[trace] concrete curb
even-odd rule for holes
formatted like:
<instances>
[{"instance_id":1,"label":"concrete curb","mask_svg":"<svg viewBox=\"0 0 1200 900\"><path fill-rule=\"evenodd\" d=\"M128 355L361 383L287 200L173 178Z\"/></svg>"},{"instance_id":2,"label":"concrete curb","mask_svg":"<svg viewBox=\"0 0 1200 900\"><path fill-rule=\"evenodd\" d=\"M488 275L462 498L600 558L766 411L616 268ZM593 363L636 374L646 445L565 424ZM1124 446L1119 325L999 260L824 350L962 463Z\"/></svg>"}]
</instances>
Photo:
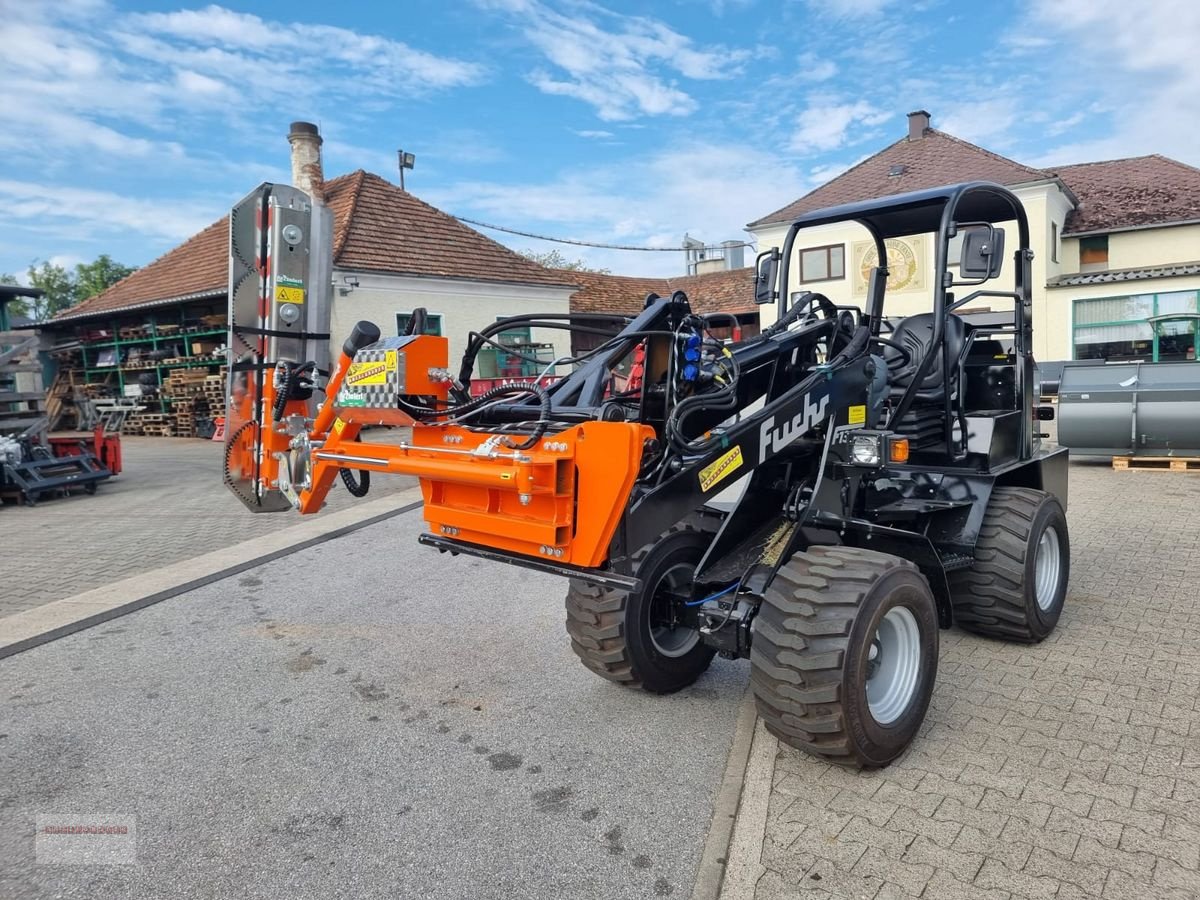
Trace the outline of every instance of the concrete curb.
<instances>
[{"instance_id":1,"label":"concrete curb","mask_svg":"<svg viewBox=\"0 0 1200 900\"><path fill-rule=\"evenodd\" d=\"M726 876L731 842L738 817L757 718L752 690L748 686L741 701L734 735L722 780L715 799L712 819L698 867L691 900L716 900L721 896L723 880Z\"/></svg>"},{"instance_id":2,"label":"concrete curb","mask_svg":"<svg viewBox=\"0 0 1200 900\"><path fill-rule=\"evenodd\" d=\"M752 746L747 764L741 802L728 851L726 875L720 896L722 900L752 900L759 880L766 870L761 861L768 816L769 801L774 779L774 771L780 743L759 722L754 732Z\"/></svg>"},{"instance_id":3,"label":"concrete curb","mask_svg":"<svg viewBox=\"0 0 1200 900\"><path fill-rule=\"evenodd\" d=\"M421 505L419 488L413 488L387 497L306 521L293 527L173 564L29 610L0 620L0 659L110 620L289 554L341 536L415 509Z\"/></svg>"}]
</instances>

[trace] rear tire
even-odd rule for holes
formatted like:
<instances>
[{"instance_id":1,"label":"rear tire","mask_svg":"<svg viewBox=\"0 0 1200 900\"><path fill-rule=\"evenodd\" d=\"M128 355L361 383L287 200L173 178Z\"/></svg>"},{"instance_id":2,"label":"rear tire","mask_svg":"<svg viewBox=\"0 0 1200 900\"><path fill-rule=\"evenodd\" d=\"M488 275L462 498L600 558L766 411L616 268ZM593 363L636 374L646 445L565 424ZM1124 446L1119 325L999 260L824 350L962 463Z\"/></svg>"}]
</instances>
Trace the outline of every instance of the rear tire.
<instances>
[{"instance_id":1,"label":"rear tire","mask_svg":"<svg viewBox=\"0 0 1200 900\"><path fill-rule=\"evenodd\" d=\"M1038 643L1052 632L1060 618L1068 585L1070 562L1070 549L1066 518L1059 500L1047 492L1027 488L997 487L992 492L975 550L975 561L969 568L949 574L955 622L963 629L987 636L1025 643Z\"/></svg>"},{"instance_id":2,"label":"rear tire","mask_svg":"<svg viewBox=\"0 0 1200 900\"><path fill-rule=\"evenodd\" d=\"M840 546L817 546L795 555L776 573L753 625L751 682L759 714L768 730L783 742L837 764L858 767L883 767L903 753L916 735L925 716L936 678L939 628L935 601L926 579L911 562L880 552Z\"/></svg>"},{"instance_id":3,"label":"rear tire","mask_svg":"<svg viewBox=\"0 0 1200 900\"><path fill-rule=\"evenodd\" d=\"M635 572L644 585L634 594L605 588L572 579L566 599L567 618L566 625L573 649L587 668L611 682L660 694L675 692L693 683L709 666L716 651L703 643L697 630L681 625L673 627L665 623L661 592L665 588L690 586L695 568L711 541L711 535L687 528L674 528L656 543L645 546L634 556Z\"/></svg>"}]
</instances>

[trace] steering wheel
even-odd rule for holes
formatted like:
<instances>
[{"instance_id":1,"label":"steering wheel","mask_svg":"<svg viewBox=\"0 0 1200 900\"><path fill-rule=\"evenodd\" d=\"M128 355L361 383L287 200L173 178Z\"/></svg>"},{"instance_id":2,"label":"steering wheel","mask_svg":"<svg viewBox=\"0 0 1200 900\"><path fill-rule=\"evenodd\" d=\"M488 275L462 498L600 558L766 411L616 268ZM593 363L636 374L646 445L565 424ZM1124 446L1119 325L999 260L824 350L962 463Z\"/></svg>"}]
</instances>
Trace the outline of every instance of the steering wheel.
<instances>
[{"instance_id":1,"label":"steering wheel","mask_svg":"<svg viewBox=\"0 0 1200 900\"><path fill-rule=\"evenodd\" d=\"M893 340L876 335L874 335L869 339L873 342L892 349L901 355L900 357L887 360L887 364L890 371L896 371L908 366L912 361L912 354L909 350Z\"/></svg>"}]
</instances>

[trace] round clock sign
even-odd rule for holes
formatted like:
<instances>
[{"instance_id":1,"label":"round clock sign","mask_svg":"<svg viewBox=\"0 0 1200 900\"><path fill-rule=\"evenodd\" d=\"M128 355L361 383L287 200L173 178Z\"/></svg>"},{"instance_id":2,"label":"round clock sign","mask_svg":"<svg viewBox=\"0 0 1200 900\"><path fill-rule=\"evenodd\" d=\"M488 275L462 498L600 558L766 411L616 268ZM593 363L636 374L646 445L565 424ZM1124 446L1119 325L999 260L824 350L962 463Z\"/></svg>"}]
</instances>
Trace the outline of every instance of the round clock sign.
<instances>
[{"instance_id":1,"label":"round clock sign","mask_svg":"<svg viewBox=\"0 0 1200 900\"><path fill-rule=\"evenodd\" d=\"M888 291L900 291L919 287L919 267L915 251L906 241L894 238L885 240L888 273L887 284ZM864 281L869 281L871 269L877 265L877 253L873 244L868 247L861 260L861 275Z\"/></svg>"}]
</instances>

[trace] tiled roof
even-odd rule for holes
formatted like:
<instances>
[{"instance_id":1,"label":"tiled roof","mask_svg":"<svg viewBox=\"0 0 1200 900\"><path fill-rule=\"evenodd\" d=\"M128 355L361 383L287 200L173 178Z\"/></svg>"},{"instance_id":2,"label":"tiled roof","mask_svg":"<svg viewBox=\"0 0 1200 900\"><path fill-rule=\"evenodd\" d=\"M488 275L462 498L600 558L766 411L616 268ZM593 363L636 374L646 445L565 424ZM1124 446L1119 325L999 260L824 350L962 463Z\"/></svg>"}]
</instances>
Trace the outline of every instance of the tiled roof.
<instances>
[{"instance_id":1,"label":"tiled roof","mask_svg":"<svg viewBox=\"0 0 1200 900\"><path fill-rule=\"evenodd\" d=\"M1200 169L1156 154L1139 157L1058 167L1054 171L1080 199L1079 207L1070 214L1064 228L1064 234L1106 231L1142 226L1200 220Z\"/></svg>"},{"instance_id":2,"label":"tiled roof","mask_svg":"<svg viewBox=\"0 0 1200 900\"><path fill-rule=\"evenodd\" d=\"M927 129L920 140L900 140L790 204L751 223L748 227L789 221L804 213L832 206L966 181L981 180L1010 185L1050 178L1047 172L1026 166L935 129ZM889 175L892 170L901 171L898 175Z\"/></svg>"},{"instance_id":3,"label":"tiled roof","mask_svg":"<svg viewBox=\"0 0 1200 900\"><path fill-rule=\"evenodd\" d=\"M1200 261L1159 266L1127 269L1097 271L1056 276L1048 280L1048 286L1055 287L1110 283L1160 278L1190 276L1200 274Z\"/></svg>"},{"instance_id":4,"label":"tiled roof","mask_svg":"<svg viewBox=\"0 0 1200 900\"><path fill-rule=\"evenodd\" d=\"M361 170L325 182L326 201L334 215L334 264L341 268L432 277L551 286L574 286L578 281L541 266L477 232L376 175ZM111 288L56 316L55 321L82 318L119 310L166 304L184 299L219 296L227 291L228 265L228 219L227 215Z\"/></svg>"},{"instance_id":5,"label":"tiled roof","mask_svg":"<svg viewBox=\"0 0 1200 900\"><path fill-rule=\"evenodd\" d=\"M571 286L576 283L534 262L483 235L378 176L360 170L349 176L348 198L338 193L327 200L338 216L335 263L340 268L392 273L538 285Z\"/></svg>"},{"instance_id":6,"label":"tiled roof","mask_svg":"<svg viewBox=\"0 0 1200 900\"><path fill-rule=\"evenodd\" d=\"M165 304L174 300L218 296L227 291L228 269L228 219L227 215L146 266L137 270L108 289L57 315L55 321L88 317L117 310Z\"/></svg>"},{"instance_id":7,"label":"tiled roof","mask_svg":"<svg viewBox=\"0 0 1200 900\"><path fill-rule=\"evenodd\" d=\"M646 295L652 292L666 297L678 289L686 293L694 311L704 314L718 312L744 313L755 312L753 269L746 267L692 276L682 276L670 278L644 278L575 271L557 270L561 277L569 276L582 287L570 297L571 312L610 312L634 315L642 310Z\"/></svg>"}]
</instances>

